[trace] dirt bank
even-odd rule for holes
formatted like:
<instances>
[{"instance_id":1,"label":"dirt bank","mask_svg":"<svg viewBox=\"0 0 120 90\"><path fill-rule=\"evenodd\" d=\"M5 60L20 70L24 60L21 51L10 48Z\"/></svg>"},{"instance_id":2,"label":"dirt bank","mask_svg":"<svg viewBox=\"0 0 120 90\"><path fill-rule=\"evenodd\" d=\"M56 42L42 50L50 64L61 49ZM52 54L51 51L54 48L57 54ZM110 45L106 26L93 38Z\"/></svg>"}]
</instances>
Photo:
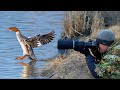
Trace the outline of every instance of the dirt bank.
<instances>
[{"instance_id":1,"label":"dirt bank","mask_svg":"<svg viewBox=\"0 0 120 90\"><path fill-rule=\"evenodd\" d=\"M50 62L49 63L48 67L44 68L41 75L47 77L51 79L94 79L91 74L88 68L86 63L85 56L79 53L80 52L72 51L73 52L68 55L66 56L68 57L64 56L59 56L59 55L56 57Z\"/></svg>"}]
</instances>

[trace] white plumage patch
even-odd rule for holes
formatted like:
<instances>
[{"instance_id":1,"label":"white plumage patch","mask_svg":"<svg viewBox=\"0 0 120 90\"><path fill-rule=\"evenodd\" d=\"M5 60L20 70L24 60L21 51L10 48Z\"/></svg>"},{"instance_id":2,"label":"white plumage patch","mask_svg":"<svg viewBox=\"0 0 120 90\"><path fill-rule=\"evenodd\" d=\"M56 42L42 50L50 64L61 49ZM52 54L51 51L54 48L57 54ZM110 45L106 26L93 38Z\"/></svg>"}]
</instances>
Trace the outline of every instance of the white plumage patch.
<instances>
[{"instance_id":1,"label":"white plumage patch","mask_svg":"<svg viewBox=\"0 0 120 90\"><path fill-rule=\"evenodd\" d=\"M38 47L39 46L43 45L39 42L41 41L38 41L37 45L38 43Z\"/></svg>"}]
</instances>

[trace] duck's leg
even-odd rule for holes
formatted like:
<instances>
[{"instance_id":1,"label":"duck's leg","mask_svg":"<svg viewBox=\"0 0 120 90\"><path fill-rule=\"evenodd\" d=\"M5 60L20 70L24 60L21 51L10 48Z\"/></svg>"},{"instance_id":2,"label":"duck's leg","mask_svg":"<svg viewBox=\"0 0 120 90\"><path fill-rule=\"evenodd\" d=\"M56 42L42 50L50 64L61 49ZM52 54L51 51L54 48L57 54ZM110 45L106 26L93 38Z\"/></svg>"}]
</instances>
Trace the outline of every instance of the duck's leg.
<instances>
[{"instance_id":1,"label":"duck's leg","mask_svg":"<svg viewBox=\"0 0 120 90\"><path fill-rule=\"evenodd\" d=\"M30 57L29 58L30 60L34 62L38 60Z\"/></svg>"},{"instance_id":2,"label":"duck's leg","mask_svg":"<svg viewBox=\"0 0 120 90\"><path fill-rule=\"evenodd\" d=\"M16 58L18 60L22 60L27 57L26 56L25 54L24 56L20 56Z\"/></svg>"}]
</instances>

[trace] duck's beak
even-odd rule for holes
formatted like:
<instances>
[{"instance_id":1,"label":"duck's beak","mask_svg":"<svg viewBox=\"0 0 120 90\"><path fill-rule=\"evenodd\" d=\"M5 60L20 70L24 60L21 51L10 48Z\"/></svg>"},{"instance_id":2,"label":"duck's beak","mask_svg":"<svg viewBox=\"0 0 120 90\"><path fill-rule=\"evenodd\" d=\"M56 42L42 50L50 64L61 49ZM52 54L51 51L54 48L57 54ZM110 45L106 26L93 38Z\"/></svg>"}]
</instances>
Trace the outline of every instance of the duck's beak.
<instances>
[{"instance_id":1,"label":"duck's beak","mask_svg":"<svg viewBox=\"0 0 120 90\"><path fill-rule=\"evenodd\" d=\"M7 30L12 31L11 29L7 28Z\"/></svg>"}]
</instances>

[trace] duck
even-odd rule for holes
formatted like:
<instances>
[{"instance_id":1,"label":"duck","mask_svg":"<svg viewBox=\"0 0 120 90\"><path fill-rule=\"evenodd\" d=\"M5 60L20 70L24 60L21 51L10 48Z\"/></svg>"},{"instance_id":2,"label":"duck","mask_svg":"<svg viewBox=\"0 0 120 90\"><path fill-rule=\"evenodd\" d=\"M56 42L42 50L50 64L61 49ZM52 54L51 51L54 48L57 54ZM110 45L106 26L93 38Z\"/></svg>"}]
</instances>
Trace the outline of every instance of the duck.
<instances>
[{"instance_id":1,"label":"duck","mask_svg":"<svg viewBox=\"0 0 120 90\"><path fill-rule=\"evenodd\" d=\"M19 43L20 44L23 51L23 55L21 56L19 56L15 59L20 60L22 60L26 58L27 57L31 60L35 61L38 60L35 55L33 49L34 48L36 48L42 45L48 44L50 42L54 39L55 34L54 30L46 34L41 35L41 34L36 35L31 37L27 37L23 35L22 34L20 30L21 29L19 29L16 27L9 27L8 30L11 31L15 32L16 34L17 39Z\"/></svg>"}]
</instances>

